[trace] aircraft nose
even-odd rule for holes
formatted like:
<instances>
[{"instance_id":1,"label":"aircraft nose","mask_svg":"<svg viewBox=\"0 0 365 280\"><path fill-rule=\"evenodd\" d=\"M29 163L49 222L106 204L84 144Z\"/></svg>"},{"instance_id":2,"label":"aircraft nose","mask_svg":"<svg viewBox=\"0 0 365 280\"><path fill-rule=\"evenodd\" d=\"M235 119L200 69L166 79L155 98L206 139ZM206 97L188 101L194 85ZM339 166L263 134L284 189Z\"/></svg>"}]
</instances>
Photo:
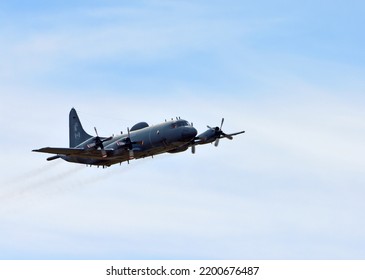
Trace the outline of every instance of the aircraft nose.
<instances>
[{"instance_id":1,"label":"aircraft nose","mask_svg":"<svg viewBox=\"0 0 365 280\"><path fill-rule=\"evenodd\" d=\"M187 141L191 140L197 135L197 131L194 127L190 126L186 126L188 127L184 127L182 132L182 136L183 140Z\"/></svg>"}]
</instances>

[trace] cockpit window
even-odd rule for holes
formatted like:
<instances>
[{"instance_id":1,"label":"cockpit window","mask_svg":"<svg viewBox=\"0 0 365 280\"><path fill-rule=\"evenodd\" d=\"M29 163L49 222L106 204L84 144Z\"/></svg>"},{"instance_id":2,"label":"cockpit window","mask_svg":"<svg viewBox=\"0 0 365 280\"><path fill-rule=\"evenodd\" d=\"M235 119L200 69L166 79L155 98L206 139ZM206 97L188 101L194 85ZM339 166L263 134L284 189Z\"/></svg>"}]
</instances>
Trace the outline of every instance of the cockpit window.
<instances>
[{"instance_id":1,"label":"cockpit window","mask_svg":"<svg viewBox=\"0 0 365 280\"><path fill-rule=\"evenodd\" d=\"M181 121L174 122L171 126L173 128L185 126L189 126L189 123L186 121L181 120Z\"/></svg>"}]
</instances>

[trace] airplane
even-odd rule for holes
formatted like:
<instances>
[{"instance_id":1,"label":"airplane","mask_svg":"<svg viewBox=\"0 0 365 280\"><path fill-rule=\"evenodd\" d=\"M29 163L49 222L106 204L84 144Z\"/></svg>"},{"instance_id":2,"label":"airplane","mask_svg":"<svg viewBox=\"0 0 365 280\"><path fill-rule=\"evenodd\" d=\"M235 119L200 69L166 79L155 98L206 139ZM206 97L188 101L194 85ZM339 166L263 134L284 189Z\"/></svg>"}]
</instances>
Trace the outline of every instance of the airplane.
<instances>
[{"instance_id":1,"label":"airplane","mask_svg":"<svg viewBox=\"0 0 365 280\"><path fill-rule=\"evenodd\" d=\"M150 126L145 122L140 122L127 129L127 133L108 137L100 137L95 126L94 128L96 136L89 135L83 128L76 111L73 107L69 114L69 148L46 147L33 150L33 152L56 154L46 159L50 161L60 158L68 162L83 164L105 168L117 163L128 162L133 159L138 159L165 153L177 153L186 151L190 147L193 154L197 145L212 143L217 147L220 139L225 138L232 140L233 136L244 133L245 131L227 134L222 131L224 121L223 117L220 127L213 127L207 126L208 130L198 135L196 129L188 121L178 118L167 121L156 125Z\"/></svg>"}]
</instances>

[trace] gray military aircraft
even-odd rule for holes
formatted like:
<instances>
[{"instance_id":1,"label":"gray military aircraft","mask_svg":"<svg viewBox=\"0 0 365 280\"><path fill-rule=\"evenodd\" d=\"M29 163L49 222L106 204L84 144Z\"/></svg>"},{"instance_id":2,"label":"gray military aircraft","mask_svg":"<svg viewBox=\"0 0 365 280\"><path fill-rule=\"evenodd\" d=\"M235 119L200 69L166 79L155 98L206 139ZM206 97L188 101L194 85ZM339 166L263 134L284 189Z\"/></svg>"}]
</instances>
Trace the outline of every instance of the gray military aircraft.
<instances>
[{"instance_id":1,"label":"gray military aircraft","mask_svg":"<svg viewBox=\"0 0 365 280\"><path fill-rule=\"evenodd\" d=\"M145 122L141 122L134 125L131 129L127 129L128 133L115 136L105 137L100 137L95 127L96 136L89 135L83 128L76 111L73 107L69 115L69 148L59 148L49 147L33 150L35 152L57 154L46 159L49 161L60 158L66 161L71 162L89 165L108 167L114 164L120 163L134 159L138 159L165 153L177 153L185 151L190 147L192 148L192 153L195 153L195 146L214 142L214 146L218 146L219 139L226 138L232 140L234 136L245 132L245 131L229 134L225 134L222 130L224 119L222 119L220 127L208 127L208 130L197 136L197 130L185 120L178 118L156 125L150 126Z\"/></svg>"}]
</instances>

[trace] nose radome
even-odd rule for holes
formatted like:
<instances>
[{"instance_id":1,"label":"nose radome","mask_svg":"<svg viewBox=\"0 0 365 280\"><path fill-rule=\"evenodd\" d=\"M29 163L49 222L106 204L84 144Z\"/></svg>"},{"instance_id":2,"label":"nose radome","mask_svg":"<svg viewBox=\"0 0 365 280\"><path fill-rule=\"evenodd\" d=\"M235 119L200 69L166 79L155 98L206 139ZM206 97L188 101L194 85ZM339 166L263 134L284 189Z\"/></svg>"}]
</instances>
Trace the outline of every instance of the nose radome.
<instances>
[{"instance_id":1,"label":"nose radome","mask_svg":"<svg viewBox=\"0 0 365 280\"><path fill-rule=\"evenodd\" d=\"M182 136L183 140L187 140L187 141L192 139L197 135L197 131L194 127L190 126L192 127L188 126L190 127L184 127L183 131L182 132Z\"/></svg>"}]
</instances>

